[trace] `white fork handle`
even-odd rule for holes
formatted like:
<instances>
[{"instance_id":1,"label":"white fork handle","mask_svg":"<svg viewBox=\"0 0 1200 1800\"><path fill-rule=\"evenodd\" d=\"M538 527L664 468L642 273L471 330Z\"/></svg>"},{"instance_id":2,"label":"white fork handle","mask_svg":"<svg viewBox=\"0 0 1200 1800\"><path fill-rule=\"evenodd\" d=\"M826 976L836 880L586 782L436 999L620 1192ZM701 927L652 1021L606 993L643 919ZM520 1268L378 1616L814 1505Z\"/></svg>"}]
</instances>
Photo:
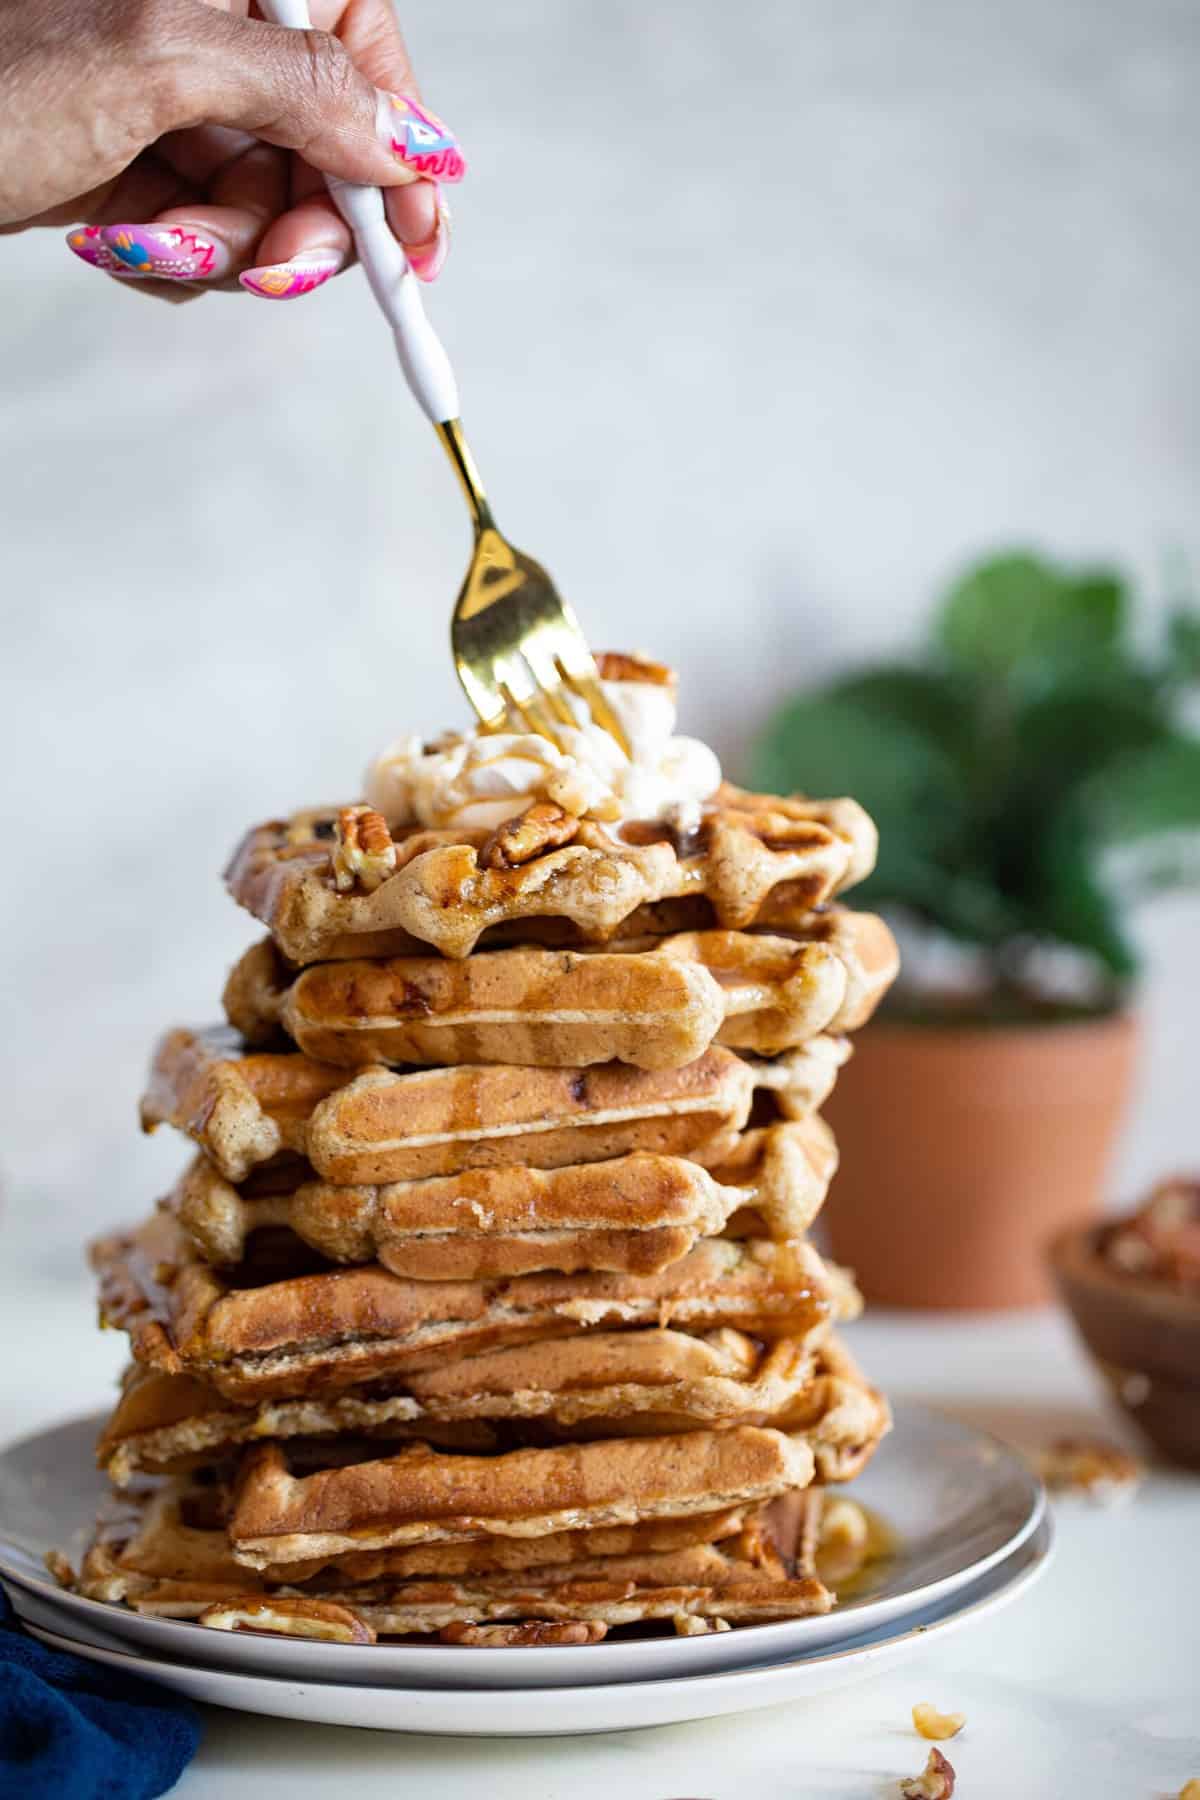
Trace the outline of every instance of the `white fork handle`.
<instances>
[{"instance_id":1,"label":"white fork handle","mask_svg":"<svg viewBox=\"0 0 1200 1800\"><path fill-rule=\"evenodd\" d=\"M424 313L419 285L402 248L387 223L382 191L327 175L326 184L337 207L353 233L356 249L376 300L392 328L398 357L408 385L426 417L436 425L459 417L460 409L456 382L447 354ZM281 26L308 29L311 24L307 0L259 0L266 18Z\"/></svg>"}]
</instances>

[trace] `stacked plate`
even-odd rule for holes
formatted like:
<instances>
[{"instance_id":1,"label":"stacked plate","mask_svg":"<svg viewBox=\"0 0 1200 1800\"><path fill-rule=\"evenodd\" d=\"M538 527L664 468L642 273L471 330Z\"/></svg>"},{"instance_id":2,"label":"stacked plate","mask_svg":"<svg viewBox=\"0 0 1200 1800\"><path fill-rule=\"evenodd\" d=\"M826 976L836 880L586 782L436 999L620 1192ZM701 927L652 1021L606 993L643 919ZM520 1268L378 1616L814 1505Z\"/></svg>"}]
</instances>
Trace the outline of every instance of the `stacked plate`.
<instances>
[{"instance_id":1,"label":"stacked plate","mask_svg":"<svg viewBox=\"0 0 1200 1800\"><path fill-rule=\"evenodd\" d=\"M989 1614L1024 1592L1046 1567L1052 1538L1041 1486L1017 1454L1000 1442L908 1402L896 1405L896 1427L853 1490L891 1528L896 1548L832 1613L693 1637L656 1636L577 1647L495 1649L410 1643L345 1645L210 1630L190 1622L149 1617L62 1591L45 1572L45 1555L85 1541L105 1486L91 1459L100 1419L80 1419L23 1441L0 1455L0 1572L17 1612L35 1635L60 1648L158 1681L195 1699L262 1714L407 1732L519 1736L627 1729L729 1714L844 1687Z\"/></svg>"}]
</instances>

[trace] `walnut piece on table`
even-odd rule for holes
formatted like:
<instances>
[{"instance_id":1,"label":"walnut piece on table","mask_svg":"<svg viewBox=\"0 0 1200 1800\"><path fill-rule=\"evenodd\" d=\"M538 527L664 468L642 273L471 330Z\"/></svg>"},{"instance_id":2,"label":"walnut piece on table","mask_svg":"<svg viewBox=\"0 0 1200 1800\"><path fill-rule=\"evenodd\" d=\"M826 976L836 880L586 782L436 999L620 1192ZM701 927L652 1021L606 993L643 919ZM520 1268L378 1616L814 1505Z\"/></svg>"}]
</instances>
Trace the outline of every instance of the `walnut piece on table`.
<instances>
[{"instance_id":1,"label":"walnut piece on table","mask_svg":"<svg viewBox=\"0 0 1200 1800\"><path fill-rule=\"evenodd\" d=\"M901 1780L899 1788L904 1800L950 1800L955 1788L956 1775L953 1767L939 1750L934 1748L930 1754L924 1769L919 1776Z\"/></svg>"},{"instance_id":2,"label":"walnut piece on table","mask_svg":"<svg viewBox=\"0 0 1200 1800\"><path fill-rule=\"evenodd\" d=\"M963 1713L940 1713L928 1702L916 1704L912 1709L912 1718L914 1726L921 1736L930 1740L945 1740L956 1736L963 1728L966 1722Z\"/></svg>"},{"instance_id":3,"label":"walnut piece on table","mask_svg":"<svg viewBox=\"0 0 1200 1800\"><path fill-rule=\"evenodd\" d=\"M1144 1477L1144 1466L1137 1458L1119 1447L1103 1440L1063 1438L1056 1441L1036 1457L1038 1470L1048 1490L1055 1493L1080 1495L1100 1505L1132 1498Z\"/></svg>"}]
</instances>

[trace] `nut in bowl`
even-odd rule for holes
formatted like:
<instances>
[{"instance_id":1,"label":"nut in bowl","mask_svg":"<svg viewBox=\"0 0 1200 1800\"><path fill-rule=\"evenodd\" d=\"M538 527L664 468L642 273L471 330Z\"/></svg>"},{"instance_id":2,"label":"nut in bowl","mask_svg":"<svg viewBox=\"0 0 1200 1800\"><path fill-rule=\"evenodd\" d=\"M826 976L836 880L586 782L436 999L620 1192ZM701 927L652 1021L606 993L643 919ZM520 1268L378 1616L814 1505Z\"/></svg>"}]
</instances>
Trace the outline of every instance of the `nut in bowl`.
<instances>
[{"instance_id":1,"label":"nut in bowl","mask_svg":"<svg viewBox=\"0 0 1200 1800\"><path fill-rule=\"evenodd\" d=\"M1200 1470L1200 1181L1176 1179L1159 1184L1140 1211L1128 1218L1070 1228L1053 1241L1049 1257L1058 1288L1080 1334L1123 1410L1167 1459Z\"/></svg>"}]
</instances>

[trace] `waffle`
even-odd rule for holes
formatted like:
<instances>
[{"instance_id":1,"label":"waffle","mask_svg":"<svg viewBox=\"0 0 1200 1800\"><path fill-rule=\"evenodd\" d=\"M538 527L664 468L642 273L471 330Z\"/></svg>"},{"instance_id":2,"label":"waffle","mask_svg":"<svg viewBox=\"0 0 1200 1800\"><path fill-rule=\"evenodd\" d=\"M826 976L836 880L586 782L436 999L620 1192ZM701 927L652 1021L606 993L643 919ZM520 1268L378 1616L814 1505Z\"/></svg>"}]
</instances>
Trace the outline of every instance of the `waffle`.
<instances>
[{"instance_id":1,"label":"waffle","mask_svg":"<svg viewBox=\"0 0 1200 1800\"><path fill-rule=\"evenodd\" d=\"M307 1157L320 1175L339 1185L416 1180L490 1166L529 1165L545 1168L615 1158L640 1149L713 1164L731 1153L748 1115L756 1086L770 1087L779 1097L780 1111L807 1110L809 1092L827 1073L826 1038L776 1059L750 1061L719 1045L682 1069L642 1072L617 1063L568 1070L486 1065L398 1072L372 1069L354 1075L293 1052L246 1051L231 1031L172 1030L158 1045L141 1111L145 1130L169 1122L196 1141L226 1178L235 1182L288 1153Z\"/></svg>"},{"instance_id":2,"label":"waffle","mask_svg":"<svg viewBox=\"0 0 1200 1800\"><path fill-rule=\"evenodd\" d=\"M727 1235L761 1237L779 1240L802 1237L816 1218L838 1166L838 1153L833 1134L823 1120L808 1113L793 1121L780 1121L741 1132L729 1156L710 1173L725 1190L735 1189L744 1193L745 1201L726 1226Z\"/></svg>"},{"instance_id":3,"label":"waffle","mask_svg":"<svg viewBox=\"0 0 1200 1800\"><path fill-rule=\"evenodd\" d=\"M443 1364L445 1358L597 1328L673 1324L699 1332L726 1326L768 1339L806 1336L816 1325L854 1315L860 1301L848 1278L804 1243L704 1238L684 1257L657 1275L527 1275L500 1282L410 1281L372 1264L299 1275L242 1268L238 1287L198 1257L172 1213L160 1209L139 1230L107 1237L92 1247L104 1322L128 1331L134 1358L169 1373L196 1374L236 1403L350 1387Z\"/></svg>"},{"instance_id":4,"label":"waffle","mask_svg":"<svg viewBox=\"0 0 1200 1800\"><path fill-rule=\"evenodd\" d=\"M232 1030L216 1028L197 1031L181 1028L169 1032L156 1046L148 1085L140 1106L141 1125L146 1132L168 1122L195 1139L231 1181L244 1179L252 1169L289 1151L301 1153L306 1145L308 1121L315 1106L347 1081L346 1072L298 1055L248 1053Z\"/></svg>"},{"instance_id":5,"label":"waffle","mask_svg":"<svg viewBox=\"0 0 1200 1800\"><path fill-rule=\"evenodd\" d=\"M832 1599L815 1576L805 1494L799 1507L779 1504L530 1537L495 1537L465 1542L432 1542L378 1552L352 1552L322 1564L304 1561L252 1571L234 1562L225 1528L223 1495L211 1487L180 1480L102 1515L74 1586L86 1596L155 1616L194 1618L223 1628L262 1629L351 1641L440 1631L449 1641L503 1643L594 1641L612 1624L731 1616L743 1621L827 1611ZM539 1625L591 1623L586 1638L544 1634ZM321 1629L338 1623L339 1610L364 1629L359 1636ZM469 1638L460 1627L484 1627Z\"/></svg>"},{"instance_id":6,"label":"waffle","mask_svg":"<svg viewBox=\"0 0 1200 1800\"><path fill-rule=\"evenodd\" d=\"M877 833L864 812L852 800L814 801L753 795L723 783L694 832L683 836L666 825L642 824L611 831L596 823L581 823L572 841L513 867L487 867L480 857L488 832L410 829L396 839L395 871L372 891L341 892L335 887L331 855L338 808L310 810L251 829L225 872L231 895L267 926L284 956L297 965L349 957L401 955L428 945L452 959L467 956L487 932L546 920L565 921L588 941L603 942L643 907L678 897L707 900L718 926L740 929L753 924L772 895L812 909L866 876L874 865Z\"/></svg>"},{"instance_id":7,"label":"waffle","mask_svg":"<svg viewBox=\"0 0 1200 1800\"><path fill-rule=\"evenodd\" d=\"M243 1261L249 1241L260 1231L286 1228L331 1262L378 1262L395 1274L429 1280L490 1279L541 1271L655 1273L685 1255L699 1238L719 1234L734 1218L733 1235L781 1239L803 1235L819 1208L837 1165L833 1137L821 1120L810 1117L793 1124L777 1124L740 1135L719 1179L687 1159L642 1152L604 1162L547 1171L518 1167L479 1169L419 1182L343 1187L303 1178L296 1170L265 1171L238 1190L204 1156L195 1157L166 1202L203 1258L217 1266Z\"/></svg>"},{"instance_id":8,"label":"waffle","mask_svg":"<svg viewBox=\"0 0 1200 1800\"><path fill-rule=\"evenodd\" d=\"M840 1070L852 1054L852 1046L848 1038L821 1035L794 1050L772 1058L742 1055L751 1070L753 1085L759 1099L783 1119L800 1120L808 1117L819 1109L832 1091ZM736 1147L728 1153L736 1155Z\"/></svg>"},{"instance_id":9,"label":"waffle","mask_svg":"<svg viewBox=\"0 0 1200 1800\"><path fill-rule=\"evenodd\" d=\"M345 1583L425 1577L458 1579L575 1565L598 1559L678 1551L738 1536L763 1509L739 1507L718 1512L525 1538L495 1537L459 1542L434 1542L374 1551L353 1550L338 1556L263 1568L256 1576L234 1561L226 1532L231 1497L227 1484L204 1471L143 1484L130 1494L112 1494L103 1507L82 1562L78 1585L89 1597L109 1601L148 1601L150 1610L172 1598L172 1583L205 1584L205 1594L193 1596L193 1604L219 1598L234 1582L242 1589L283 1581L308 1582L315 1575Z\"/></svg>"},{"instance_id":10,"label":"waffle","mask_svg":"<svg viewBox=\"0 0 1200 1800\"><path fill-rule=\"evenodd\" d=\"M720 1233L732 1215L755 1197L753 1188L722 1188L699 1164L639 1151L622 1158L546 1171L521 1167L483 1169L417 1182L341 1187L317 1181L300 1182L280 1192L278 1179L265 1181L266 1192L239 1193L204 1157L196 1157L167 1202L203 1257L214 1264L237 1264L246 1256L247 1240L260 1230L286 1227L332 1262L377 1262L397 1275L426 1280L500 1279L537 1271L654 1273L685 1256L699 1238Z\"/></svg>"},{"instance_id":11,"label":"waffle","mask_svg":"<svg viewBox=\"0 0 1200 1800\"><path fill-rule=\"evenodd\" d=\"M822 1428L820 1397L807 1390L837 1368L826 1348L827 1325L814 1326L805 1339L764 1344L728 1327L697 1335L669 1328L587 1332L446 1360L387 1385L235 1407L202 1379L136 1363L126 1372L119 1401L97 1444L97 1463L121 1486L139 1474L171 1472L222 1459L240 1444L271 1438L332 1437L345 1433L382 1438L423 1437L442 1446L487 1450L505 1438L643 1434L738 1422L760 1423L807 1403L798 1429L808 1430L810 1443L848 1442L841 1418Z\"/></svg>"},{"instance_id":12,"label":"waffle","mask_svg":"<svg viewBox=\"0 0 1200 1800\"><path fill-rule=\"evenodd\" d=\"M270 1044L281 1027L306 1055L339 1066L505 1063L558 1067L618 1060L645 1069L675 1068L696 1059L715 1041L768 1054L790 1048L824 1030L847 1031L864 1023L897 970L895 943L881 919L838 909L816 917L812 938L717 931L674 934L646 952L572 952L523 947L496 950L457 963L435 956L322 963L295 973L282 962L270 938L251 948L234 968L224 993L228 1021L252 1044Z\"/></svg>"},{"instance_id":13,"label":"waffle","mask_svg":"<svg viewBox=\"0 0 1200 1800\"><path fill-rule=\"evenodd\" d=\"M891 1411L884 1396L867 1382L853 1357L837 1335L830 1334L822 1343L813 1378L771 1418L771 1423L782 1430L803 1436L813 1450L818 1480L833 1485L851 1480L861 1472L892 1425Z\"/></svg>"},{"instance_id":14,"label":"waffle","mask_svg":"<svg viewBox=\"0 0 1200 1800\"><path fill-rule=\"evenodd\" d=\"M525 1449L488 1457L457 1456L414 1445L386 1458L334 1464L296 1474L285 1447L275 1442L248 1449L241 1465L227 1533L236 1561L257 1568L359 1551L422 1543L501 1537L537 1538L545 1534L726 1511L807 1487L814 1475L813 1454L804 1442L769 1428L736 1428Z\"/></svg>"}]
</instances>

